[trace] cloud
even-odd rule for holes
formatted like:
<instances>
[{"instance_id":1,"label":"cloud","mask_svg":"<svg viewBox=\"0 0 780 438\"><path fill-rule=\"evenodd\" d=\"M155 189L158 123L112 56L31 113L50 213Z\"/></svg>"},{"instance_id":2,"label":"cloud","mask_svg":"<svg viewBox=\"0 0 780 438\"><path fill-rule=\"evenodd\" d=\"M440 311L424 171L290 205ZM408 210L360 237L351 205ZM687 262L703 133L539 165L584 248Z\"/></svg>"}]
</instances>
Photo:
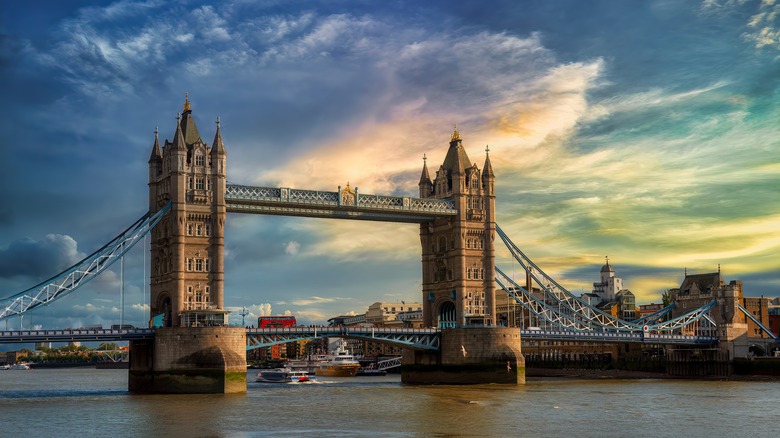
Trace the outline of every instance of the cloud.
<instances>
[{"instance_id":1,"label":"cloud","mask_svg":"<svg viewBox=\"0 0 780 438\"><path fill-rule=\"evenodd\" d=\"M285 244L285 253L288 255L295 255L299 253L300 247L301 246L299 242L295 241L290 241Z\"/></svg>"},{"instance_id":2,"label":"cloud","mask_svg":"<svg viewBox=\"0 0 780 438\"><path fill-rule=\"evenodd\" d=\"M4 247L0 247L0 277L26 276L38 280L42 280L56 274L83 259L86 255L78 251L78 244L73 238L67 235L53 234L48 234L42 242L27 238L17 240Z\"/></svg>"}]
</instances>

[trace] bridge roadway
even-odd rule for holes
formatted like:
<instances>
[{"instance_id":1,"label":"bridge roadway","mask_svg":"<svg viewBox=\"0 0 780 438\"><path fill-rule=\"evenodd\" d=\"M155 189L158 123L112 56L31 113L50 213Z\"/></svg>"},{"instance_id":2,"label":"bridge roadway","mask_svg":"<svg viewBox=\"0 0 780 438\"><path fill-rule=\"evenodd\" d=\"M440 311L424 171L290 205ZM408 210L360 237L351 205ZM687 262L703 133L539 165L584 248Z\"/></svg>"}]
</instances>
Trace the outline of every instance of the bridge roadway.
<instances>
[{"instance_id":1,"label":"bridge roadway","mask_svg":"<svg viewBox=\"0 0 780 438\"><path fill-rule=\"evenodd\" d=\"M400 328L354 327L310 326L306 327L274 328L247 328L247 350L254 349L282 343L326 337L349 337L393 344L421 350L438 350L439 346L441 330L432 328ZM635 332L626 333L612 332L576 331L523 329L520 336L524 340L547 341L569 341L615 343L642 343L680 345L713 345L718 343L717 337ZM132 329L73 329L0 331L0 344L52 342L97 342L154 339L155 328L136 328Z\"/></svg>"}]
</instances>

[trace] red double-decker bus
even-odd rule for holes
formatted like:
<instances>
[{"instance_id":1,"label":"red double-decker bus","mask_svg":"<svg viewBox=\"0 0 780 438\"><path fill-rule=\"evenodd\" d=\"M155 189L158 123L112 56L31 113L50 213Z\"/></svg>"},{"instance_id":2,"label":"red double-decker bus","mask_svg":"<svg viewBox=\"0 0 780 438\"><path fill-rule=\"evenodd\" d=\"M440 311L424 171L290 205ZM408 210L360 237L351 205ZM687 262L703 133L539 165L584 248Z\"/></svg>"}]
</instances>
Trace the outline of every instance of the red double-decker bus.
<instances>
[{"instance_id":1,"label":"red double-decker bus","mask_svg":"<svg viewBox=\"0 0 780 438\"><path fill-rule=\"evenodd\" d=\"M260 316L258 319L258 328L281 328L292 327L297 324L295 316Z\"/></svg>"}]
</instances>

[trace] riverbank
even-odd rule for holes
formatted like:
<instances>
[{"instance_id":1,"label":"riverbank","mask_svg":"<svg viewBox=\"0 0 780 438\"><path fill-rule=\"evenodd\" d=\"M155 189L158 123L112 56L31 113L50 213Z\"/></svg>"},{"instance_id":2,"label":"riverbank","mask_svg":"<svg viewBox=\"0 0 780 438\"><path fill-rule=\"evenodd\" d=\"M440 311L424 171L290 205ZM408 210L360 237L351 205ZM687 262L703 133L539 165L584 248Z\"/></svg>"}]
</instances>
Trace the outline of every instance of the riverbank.
<instances>
[{"instance_id":1,"label":"riverbank","mask_svg":"<svg viewBox=\"0 0 780 438\"><path fill-rule=\"evenodd\" d=\"M601 370L597 369L556 369L534 368L526 368L526 378L530 381L551 378L592 379L664 379L687 380L704 380L735 381L776 382L780 381L780 376L772 375L736 375L736 374L725 376L699 376L695 377L687 376L676 376L665 373L608 369Z\"/></svg>"}]
</instances>

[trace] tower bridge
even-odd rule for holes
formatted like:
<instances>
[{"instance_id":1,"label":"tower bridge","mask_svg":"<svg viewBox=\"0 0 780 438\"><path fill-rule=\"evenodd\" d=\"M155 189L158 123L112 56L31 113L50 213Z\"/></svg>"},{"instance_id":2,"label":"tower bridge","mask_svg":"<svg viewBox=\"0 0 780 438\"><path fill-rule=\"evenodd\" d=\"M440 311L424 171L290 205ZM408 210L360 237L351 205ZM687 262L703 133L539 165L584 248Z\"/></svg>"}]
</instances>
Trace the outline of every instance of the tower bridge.
<instances>
[{"instance_id":1,"label":"tower bridge","mask_svg":"<svg viewBox=\"0 0 780 438\"><path fill-rule=\"evenodd\" d=\"M693 311L674 315L674 305L641 320L627 321L607 314L574 296L529 259L496 224L495 176L487 147L482 168L469 158L457 126L452 133L444 162L431 172L424 157L417 197L364 194L348 184L333 191L325 191L227 184L227 150L223 141L219 118L211 145L202 140L188 98L177 121L172 141L161 142L156 130L149 160L149 212L111 242L68 270L34 287L0 300L0 319L23 314L74 291L114 263L143 236L151 235L150 307L156 326L123 333L55 331L0 332L0 342L28 342L33 339L131 340L130 390L161 392L233 392L246 390L245 350L292 340L326 336L359 337L406 346L401 377L408 383L523 383L525 377L520 338L596 342L650 342L662 344L721 345L734 339L744 321L743 309L736 309L733 294L701 301ZM224 232L227 213L259 214L392 222L418 224L421 242L423 322L426 329L397 330L320 327L263 330L225 327L224 288ZM544 331L498 326L495 295L497 284L529 314L550 324ZM497 235L528 274L525 286L518 285L496 267L494 242ZM536 291L530 284L533 280L540 286Z\"/></svg>"}]
</instances>

